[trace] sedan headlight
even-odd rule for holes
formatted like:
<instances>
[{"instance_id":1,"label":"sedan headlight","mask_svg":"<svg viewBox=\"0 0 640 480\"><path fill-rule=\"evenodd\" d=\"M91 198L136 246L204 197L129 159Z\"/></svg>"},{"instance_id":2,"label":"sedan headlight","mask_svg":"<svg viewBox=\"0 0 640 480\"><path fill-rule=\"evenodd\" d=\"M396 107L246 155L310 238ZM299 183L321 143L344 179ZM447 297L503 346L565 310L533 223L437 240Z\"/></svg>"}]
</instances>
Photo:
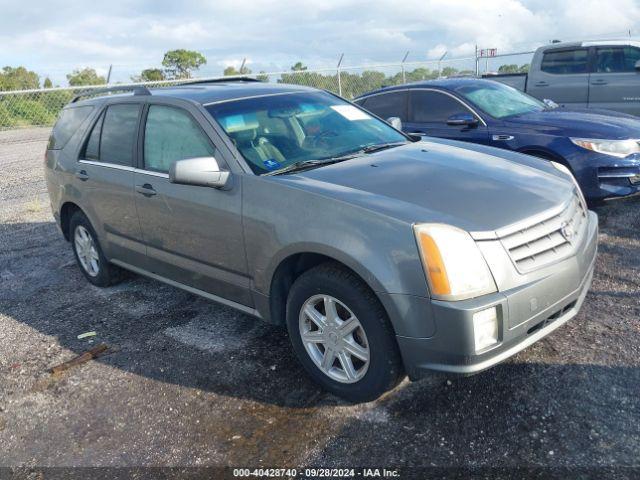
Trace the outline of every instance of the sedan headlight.
<instances>
[{"instance_id":1,"label":"sedan headlight","mask_svg":"<svg viewBox=\"0 0 640 480\"><path fill-rule=\"evenodd\" d=\"M575 138L571 138L571 141L576 145L595 152L614 156L616 157L623 158L631 154L640 152L640 144L638 140L629 139L625 140L586 139Z\"/></svg>"},{"instance_id":2,"label":"sedan headlight","mask_svg":"<svg viewBox=\"0 0 640 480\"><path fill-rule=\"evenodd\" d=\"M467 232L453 226L442 224L416 224L414 230L431 294L435 298L445 300L462 300L498 291L495 282L483 256L475 242Z\"/></svg>"}]
</instances>

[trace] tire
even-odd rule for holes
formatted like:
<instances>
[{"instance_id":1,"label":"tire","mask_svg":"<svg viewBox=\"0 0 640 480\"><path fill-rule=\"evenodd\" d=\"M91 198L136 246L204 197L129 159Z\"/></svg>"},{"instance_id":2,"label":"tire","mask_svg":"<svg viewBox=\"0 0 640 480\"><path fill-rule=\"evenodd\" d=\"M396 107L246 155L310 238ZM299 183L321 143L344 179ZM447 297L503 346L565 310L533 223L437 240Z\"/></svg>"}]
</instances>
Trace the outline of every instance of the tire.
<instances>
[{"instance_id":1,"label":"tire","mask_svg":"<svg viewBox=\"0 0 640 480\"><path fill-rule=\"evenodd\" d=\"M287 303L287 326L294 352L311 379L328 391L351 402L362 402L374 400L397 385L404 376L401 358L393 330L384 309L376 296L360 278L350 271L335 263L325 263L306 271L294 283L290 290Z\"/></svg>"},{"instance_id":2,"label":"tire","mask_svg":"<svg viewBox=\"0 0 640 480\"><path fill-rule=\"evenodd\" d=\"M123 279L122 270L116 266L109 263L105 257L98 241L98 237L90 222L83 212L78 211L73 214L70 223L69 237L77 264L87 280L92 284L99 287L107 287L115 284Z\"/></svg>"}]
</instances>

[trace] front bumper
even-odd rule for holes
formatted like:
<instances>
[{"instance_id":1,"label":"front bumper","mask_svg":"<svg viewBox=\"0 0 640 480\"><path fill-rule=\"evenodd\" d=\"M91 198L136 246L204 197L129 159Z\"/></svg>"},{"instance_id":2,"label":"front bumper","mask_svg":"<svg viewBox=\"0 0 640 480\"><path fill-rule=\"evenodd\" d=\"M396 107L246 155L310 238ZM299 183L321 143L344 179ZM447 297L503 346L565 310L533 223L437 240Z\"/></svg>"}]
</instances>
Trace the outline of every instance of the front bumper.
<instances>
[{"instance_id":1,"label":"front bumper","mask_svg":"<svg viewBox=\"0 0 640 480\"><path fill-rule=\"evenodd\" d=\"M575 255L538 272L537 279L511 289L473 299L457 302L432 301L432 317L435 323L435 334L428 338L417 338L398 335L397 339L407 372L411 379L417 379L434 370L458 374L472 374L486 369L505 360L544 337L574 317L580 309L591 284L597 247L597 216L590 211L587 235ZM473 314L491 307L497 307L499 330L499 342L479 352L475 351L473 324Z\"/></svg>"},{"instance_id":2,"label":"front bumper","mask_svg":"<svg viewBox=\"0 0 640 480\"><path fill-rule=\"evenodd\" d=\"M640 193L640 155L636 154L623 158L617 158L612 156L595 153L590 153L587 162L583 157L570 162L579 183L586 197L590 199L602 199L627 196Z\"/></svg>"}]
</instances>

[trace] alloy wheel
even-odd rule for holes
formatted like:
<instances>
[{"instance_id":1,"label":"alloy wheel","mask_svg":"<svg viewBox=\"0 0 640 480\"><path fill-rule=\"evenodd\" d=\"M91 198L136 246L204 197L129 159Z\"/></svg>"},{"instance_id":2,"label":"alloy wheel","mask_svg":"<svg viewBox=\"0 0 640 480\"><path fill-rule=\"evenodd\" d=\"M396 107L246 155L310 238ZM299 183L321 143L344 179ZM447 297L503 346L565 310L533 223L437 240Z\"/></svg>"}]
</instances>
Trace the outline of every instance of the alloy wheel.
<instances>
[{"instance_id":1,"label":"alloy wheel","mask_svg":"<svg viewBox=\"0 0 640 480\"><path fill-rule=\"evenodd\" d=\"M99 257L94 239L89 231L83 225L78 225L75 230L74 237L75 250L82 268L92 277L99 275L100 267Z\"/></svg>"},{"instance_id":2,"label":"alloy wheel","mask_svg":"<svg viewBox=\"0 0 640 480\"><path fill-rule=\"evenodd\" d=\"M302 341L308 354L314 363L325 375L341 383L354 383L360 380L366 373L370 363L370 354L369 345L363 326L348 307L334 297L327 295L315 295L308 299L302 306L299 316L299 329Z\"/></svg>"}]
</instances>

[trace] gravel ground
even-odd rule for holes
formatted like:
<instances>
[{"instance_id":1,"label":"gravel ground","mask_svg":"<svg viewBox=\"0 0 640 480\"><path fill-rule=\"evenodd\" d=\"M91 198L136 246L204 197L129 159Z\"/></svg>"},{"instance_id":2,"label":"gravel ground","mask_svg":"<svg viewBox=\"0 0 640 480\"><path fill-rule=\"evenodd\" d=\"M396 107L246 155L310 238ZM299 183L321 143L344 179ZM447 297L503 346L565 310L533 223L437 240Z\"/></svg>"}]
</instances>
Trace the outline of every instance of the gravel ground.
<instances>
[{"instance_id":1,"label":"gravel ground","mask_svg":"<svg viewBox=\"0 0 640 480\"><path fill-rule=\"evenodd\" d=\"M351 406L319 390L307 379L291 353L285 332L232 310L159 283L134 276L114 288L98 289L85 281L73 260L71 250L53 223L42 173L47 129L0 132L0 436L0 466L14 467L79 466L217 466L268 467L319 466L556 467L591 468L640 466L640 197L613 202L599 209L601 229L594 282L580 315L558 331L500 366L476 376L461 378L436 375L418 383L403 382L395 391L372 403ZM110 345L109 354L55 377L47 370L100 342ZM95 340L77 340L78 333L97 330Z\"/></svg>"}]
</instances>

